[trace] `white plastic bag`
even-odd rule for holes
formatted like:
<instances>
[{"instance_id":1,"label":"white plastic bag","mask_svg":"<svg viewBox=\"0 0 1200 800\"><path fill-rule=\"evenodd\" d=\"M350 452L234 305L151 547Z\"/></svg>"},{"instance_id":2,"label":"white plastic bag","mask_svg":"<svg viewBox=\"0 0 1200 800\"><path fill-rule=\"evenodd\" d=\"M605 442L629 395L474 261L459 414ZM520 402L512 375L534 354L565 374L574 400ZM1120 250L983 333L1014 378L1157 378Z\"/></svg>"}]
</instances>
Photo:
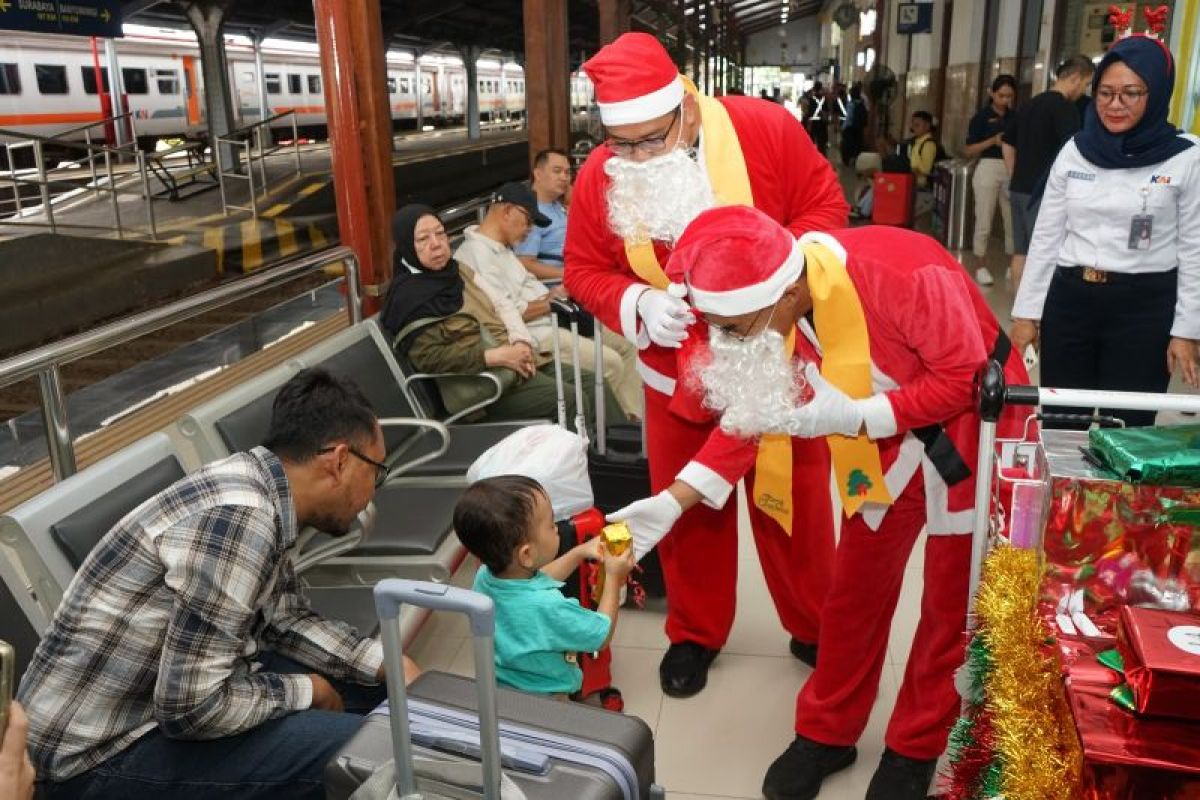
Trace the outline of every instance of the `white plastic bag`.
<instances>
[{"instance_id":1,"label":"white plastic bag","mask_svg":"<svg viewBox=\"0 0 1200 800\"><path fill-rule=\"evenodd\" d=\"M527 426L511 434L480 455L467 471L468 482L473 483L479 480L500 475L522 475L538 481L546 490L551 502L555 520L565 519L593 506L594 500L588 472L587 443L582 437L553 424Z\"/></svg>"}]
</instances>

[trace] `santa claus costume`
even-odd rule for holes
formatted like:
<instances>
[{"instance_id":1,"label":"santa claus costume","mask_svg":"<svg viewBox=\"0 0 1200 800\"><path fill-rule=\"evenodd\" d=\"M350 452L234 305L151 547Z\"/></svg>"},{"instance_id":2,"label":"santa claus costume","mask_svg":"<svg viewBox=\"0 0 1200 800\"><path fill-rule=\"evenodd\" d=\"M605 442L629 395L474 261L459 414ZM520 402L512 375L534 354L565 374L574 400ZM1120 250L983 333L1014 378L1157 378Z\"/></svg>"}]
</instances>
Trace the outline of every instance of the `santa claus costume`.
<instances>
[{"instance_id":1,"label":"santa claus costume","mask_svg":"<svg viewBox=\"0 0 1200 800\"><path fill-rule=\"evenodd\" d=\"M668 295L663 270L674 239L700 210L719 204L743 203L757 207L796 235L845 225L848 209L835 174L791 113L775 103L738 96L711 98L698 94L656 39L644 33L627 33L602 49L582 67L591 80L610 142L595 149L582 168L573 192L565 246L565 287L573 297L611 329L619 331L639 348L638 369L646 388L645 421L651 484L657 492L680 476L707 496L727 494L731 486L709 466L691 460L715 427L711 414L689 419L669 409L678 379L677 349L688 335L692 320L683 302ZM686 512L659 549L668 590L667 636L672 643L659 670L664 691L675 696L691 695L704 687L708 666L727 639L734 617L737 564L735 504L711 503ZM795 564L831 551L832 514L826 492L786 501L778 514L757 507L750 512L761 549L764 531L772 531L762 558L776 605L798 656L812 661L823 585L796 579ZM829 457L820 443L801 443L795 451L796 468L822 472Z\"/></svg>"},{"instance_id":2,"label":"santa claus costume","mask_svg":"<svg viewBox=\"0 0 1200 800\"><path fill-rule=\"evenodd\" d=\"M1010 383L1028 383L1026 372L980 292L959 263L929 237L887 226L805 234L797 243L781 227L753 208L726 206L700 214L680 239L666 271L700 314L744 337L789 335L814 397L806 404L756 424L760 431L781 430L795 436L825 438L832 452L835 477L847 515L842 526L831 585L821 616L818 665L796 699L796 739L769 769L763 791L770 800L815 797L825 775L851 764L874 702L906 564L922 527L927 530L920 620L885 738L887 746L867 798L924 798L958 708L952 673L962 663L969 576L974 489L970 466L976 464L979 424L974 380L990 355L1002 362ZM734 437L716 434L700 456L729 482L736 481L747 460ZM1001 419L1001 436L1020 436L1023 421L1015 408ZM772 320L774 334L755 321L758 316Z\"/></svg>"}]
</instances>

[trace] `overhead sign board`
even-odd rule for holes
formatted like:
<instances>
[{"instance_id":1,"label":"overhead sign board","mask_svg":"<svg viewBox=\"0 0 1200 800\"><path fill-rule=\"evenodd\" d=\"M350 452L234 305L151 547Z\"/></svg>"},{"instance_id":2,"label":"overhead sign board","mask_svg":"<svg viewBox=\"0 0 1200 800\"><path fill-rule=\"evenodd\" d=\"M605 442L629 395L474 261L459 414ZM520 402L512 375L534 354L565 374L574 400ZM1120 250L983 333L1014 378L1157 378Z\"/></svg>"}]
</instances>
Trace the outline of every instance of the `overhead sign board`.
<instances>
[{"instance_id":1,"label":"overhead sign board","mask_svg":"<svg viewBox=\"0 0 1200 800\"><path fill-rule=\"evenodd\" d=\"M86 36L113 37L122 37L121 0L0 0L0 29L5 29Z\"/></svg>"},{"instance_id":2,"label":"overhead sign board","mask_svg":"<svg viewBox=\"0 0 1200 800\"><path fill-rule=\"evenodd\" d=\"M897 7L897 34L919 34L932 32L933 3L899 3Z\"/></svg>"}]
</instances>

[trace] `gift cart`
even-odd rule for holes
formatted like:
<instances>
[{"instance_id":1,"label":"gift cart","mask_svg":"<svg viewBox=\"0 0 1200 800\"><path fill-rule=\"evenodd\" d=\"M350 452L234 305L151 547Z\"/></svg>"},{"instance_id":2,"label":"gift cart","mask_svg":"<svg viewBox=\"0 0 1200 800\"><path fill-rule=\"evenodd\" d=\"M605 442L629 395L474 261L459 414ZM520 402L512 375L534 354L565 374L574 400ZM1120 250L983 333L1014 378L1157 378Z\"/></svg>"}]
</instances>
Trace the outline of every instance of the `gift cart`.
<instances>
[{"instance_id":1,"label":"gift cart","mask_svg":"<svg viewBox=\"0 0 1200 800\"><path fill-rule=\"evenodd\" d=\"M992 362L980 382L981 417L965 660L954 681L963 699L962 711L949 736L944 795L959 800L978 798L1093 800L1200 797L1200 715L1189 719L1140 713L1161 700L1172 714L1188 713L1189 706L1161 693L1163 666L1159 660L1155 693L1134 692L1138 713L1129 710L1130 662L1112 660L1150 622L1184 616L1183 626L1195 625L1195 594L1188 610L1171 612L1130 593L1141 586L1129 574L1159 578L1187 562L1190 587L1195 588L1200 531L1194 521L1176 521L1165 510L1200 509L1200 488L1136 483L1089 463L1080 446L1091 443L1087 433L1051 429L1033 436L1033 420L1060 417L1097 422L1097 417L1063 414L1066 407L1200 412L1200 396L1070 390L1006 384L1000 365ZM1010 406L1030 407L1023 437L997 438L1007 426L1000 413ZM1149 429L1133 429L1097 437L1109 441ZM1108 416L1101 423L1120 427L1120 420Z\"/></svg>"},{"instance_id":2,"label":"gift cart","mask_svg":"<svg viewBox=\"0 0 1200 800\"><path fill-rule=\"evenodd\" d=\"M1007 531L1007 539L1015 546L1037 549L1049 509L1050 495L1049 468L1042 439L1030 440L1033 419L1053 420L1096 421L1103 425L1124 425L1118 417L1056 413L1054 408L1077 407L1122 410L1146 410L1200 413L1200 396L1188 395L1047 388L1027 385L1006 385L1002 365L992 360L982 376L979 399L981 416L973 531L968 627L973 629L975 602L984 559L993 544ZM1013 405L1031 407L1025 436L1018 440L997 439L997 424L1005 407Z\"/></svg>"}]
</instances>

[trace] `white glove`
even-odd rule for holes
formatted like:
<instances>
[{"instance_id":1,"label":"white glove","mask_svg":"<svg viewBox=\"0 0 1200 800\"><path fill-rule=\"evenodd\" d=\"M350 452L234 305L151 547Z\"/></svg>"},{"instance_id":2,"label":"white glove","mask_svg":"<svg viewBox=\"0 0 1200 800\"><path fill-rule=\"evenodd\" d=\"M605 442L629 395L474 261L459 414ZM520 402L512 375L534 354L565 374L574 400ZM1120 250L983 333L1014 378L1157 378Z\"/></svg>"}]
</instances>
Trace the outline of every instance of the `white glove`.
<instances>
[{"instance_id":1,"label":"white glove","mask_svg":"<svg viewBox=\"0 0 1200 800\"><path fill-rule=\"evenodd\" d=\"M864 422L861 401L853 399L823 378L816 364L809 363L805 369L805 377L813 390L813 398L805 405L796 409L789 415L786 432L801 438L814 438L837 434L853 437L858 435Z\"/></svg>"},{"instance_id":2,"label":"white glove","mask_svg":"<svg viewBox=\"0 0 1200 800\"><path fill-rule=\"evenodd\" d=\"M635 560L640 561L671 529L683 512L681 505L666 489L656 495L637 501L607 516L607 522L625 522L631 532L634 544Z\"/></svg>"},{"instance_id":3,"label":"white glove","mask_svg":"<svg viewBox=\"0 0 1200 800\"><path fill-rule=\"evenodd\" d=\"M650 288L639 297L636 304L639 315L644 322L647 335L652 342L663 347L678 348L687 336L687 327L694 323L695 319L689 307L682 299L672 296L665 291Z\"/></svg>"}]
</instances>

